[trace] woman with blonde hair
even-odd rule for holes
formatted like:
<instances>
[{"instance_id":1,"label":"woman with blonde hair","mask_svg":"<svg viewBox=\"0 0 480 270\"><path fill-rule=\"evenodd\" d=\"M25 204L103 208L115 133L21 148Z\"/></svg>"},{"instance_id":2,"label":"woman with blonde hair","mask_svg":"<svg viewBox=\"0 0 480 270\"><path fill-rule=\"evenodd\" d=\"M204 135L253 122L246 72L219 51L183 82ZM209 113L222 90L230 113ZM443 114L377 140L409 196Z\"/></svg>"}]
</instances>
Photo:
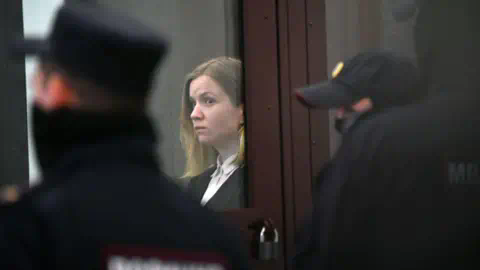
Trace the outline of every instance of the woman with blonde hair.
<instances>
[{"instance_id":1,"label":"woman with blonde hair","mask_svg":"<svg viewBox=\"0 0 480 270\"><path fill-rule=\"evenodd\" d=\"M203 205L215 210L222 210L234 208L241 208L246 206L246 181L244 177L245 173L244 134L244 116L242 74L242 62L230 57L217 57L199 65L186 77L183 94L180 121L180 139L186 155L186 165L183 178L190 178L187 188Z\"/></svg>"}]
</instances>

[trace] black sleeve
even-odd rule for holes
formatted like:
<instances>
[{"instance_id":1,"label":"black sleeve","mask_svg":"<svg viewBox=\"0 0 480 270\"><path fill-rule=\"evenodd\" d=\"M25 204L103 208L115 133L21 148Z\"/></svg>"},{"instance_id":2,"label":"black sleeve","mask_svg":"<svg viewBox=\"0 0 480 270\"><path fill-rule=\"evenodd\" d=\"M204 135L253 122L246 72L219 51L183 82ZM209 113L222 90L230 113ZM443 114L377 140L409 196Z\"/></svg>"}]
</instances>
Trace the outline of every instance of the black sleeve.
<instances>
[{"instance_id":1,"label":"black sleeve","mask_svg":"<svg viewBox=\"0 0 480 270\"><path fill-rule=\"evenodd\" d=\"M301 224L295 235L295 253L289 262L293 270L294 269L313 269L312 259L315 257L315 252L318 248L315 244L314 232L317 228L314 224L313 215L313 211L308 214ZM323 184L331 171L332 163L330 160L324 166L316 175L312 184L312 202L314 209L316 205L316 202L319 198Z\"/></svg>"},{"instance_id":2,"label":"black sleeve","mask_svg":"<svg viewBox=\"0 0 480 270\"><path fill-rule=\"evenodd\" d=\"M322 185L326 180L332 170L332 165L333 167L332 161L328 161L323 167L316 175L314 178L314 182L312 184L312 197L318 196L322 187ZM313 197L313 201L315 201Z\"/></svg>"},{"instance_id":3,"label":"black sleeve","mask_svg":"<svg viewBox=\"0 0 480 270\"><path fill-rule=\"evenodd\" d=\"M3 206L0 212L0 269L40 269L41 265L40 258L45 257L40 253L44 250L49 248L41 245L42 237L39 227L32 208L26 201L21 201L9 206Z\"/></svg>"}]
</instances>

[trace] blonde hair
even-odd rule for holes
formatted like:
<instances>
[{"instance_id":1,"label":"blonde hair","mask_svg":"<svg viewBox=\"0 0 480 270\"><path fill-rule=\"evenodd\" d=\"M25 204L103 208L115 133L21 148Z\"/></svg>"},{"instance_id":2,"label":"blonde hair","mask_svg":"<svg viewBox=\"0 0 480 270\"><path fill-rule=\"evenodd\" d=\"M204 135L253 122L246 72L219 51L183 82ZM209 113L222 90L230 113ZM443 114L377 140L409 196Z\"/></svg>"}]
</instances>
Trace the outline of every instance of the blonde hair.
<instances>
[{"instance_id":1,"label":"blonde hair","mask_svg":"<svg viewBox=\"0 0 480 270\"><path fill-rule=\"evenodd\" d=\"M182 178L189 178L200 174L206 170L210 165L214 164L216 158L218 154L214 148L200 143L195 134L192 121L190 116L193 109L190 99L189 92L190 85L192 81L201 76L205 75L216 81L226 93L233 105L237 107L243 105L242 68L242 64L240 60L229 57L218 57L202 63L198 66L190 73L186 77L183 90L180 117L180 140L186 156L186 163L184 173ZM237 157L234 163L240 166L243 165L245 158L244 125L239 126L239 135L240 145Z\"/></svg>"}]
</instances>

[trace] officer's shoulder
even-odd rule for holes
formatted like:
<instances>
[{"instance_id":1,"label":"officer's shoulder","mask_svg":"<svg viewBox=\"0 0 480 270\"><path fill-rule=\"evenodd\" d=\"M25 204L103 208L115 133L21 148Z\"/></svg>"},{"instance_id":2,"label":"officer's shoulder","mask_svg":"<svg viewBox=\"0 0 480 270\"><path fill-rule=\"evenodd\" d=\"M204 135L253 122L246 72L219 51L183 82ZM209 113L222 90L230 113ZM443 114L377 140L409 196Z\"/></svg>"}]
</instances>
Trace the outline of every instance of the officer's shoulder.
<instances>
[{"instance_id":1,"label":"officer's shoulder","mask_svg":"<svg viewBox=\"0 0 480 270\"><path fill-rule=\"evenodd\" d=\"M55 209L62 205L61 201L63 201L67 197L63 186L59 185L43 184L43 183L29 189L29 190L22 195L19 201L31 208L33 212L40 215L45 214L56 211Z\"/></svg>"},{"instance_id":2,"label":"officer's shoulder","mask_svg":"<svg viewBox=\"0 0 480 270\"><path fill-rule=\"evenodd\" d=\"M428 119L432 118L421 113L424 109L423 104L413 104L408 106L393 108L376 116L369 121L358 130L356 135L357 139L357 143L361 146L363 153L368 155L372 158L380 155L382 159L387 158L382 156L382 153L392 158L394 155L409 154L416 152L421 151L421 148L432 143L429 139L428 132L429 126Z\"/></svg>"},{"instance_id":3,"label":"officer's shoulder","mask_svg":"<svg viewBox=\"0 0 480 270\"><path fill-rule=\"evenodd\" d=\"M464 143L480 134L479 126L473 123L480 121L480 116L475 113L476 107L474 100L460 94L447 94L438 95L424 102L394 109L375 118L369 125L365 127L370 145L370 151L374 151L378 153L385 153L385 156L415 155L420 158L423 155L432 155L432 150L440 151L451 142Z\"/></svg>"},{"instance_id":4,"label":"officer's shoulder","mask_svg":"<svg viewBox=\"0 0 480 270\"><path fill-rule=\"evenodd\" d=\"M24 218L43 217L52 212L61 204L57 203L61 200L63 193L61 189L51 187L47 184L40 184L37 186L32 187L27 190L23 191L15 201L2 204L0 208L0 211L11 218L15 216L18 218Z\"/></svg>"}]
</instances>

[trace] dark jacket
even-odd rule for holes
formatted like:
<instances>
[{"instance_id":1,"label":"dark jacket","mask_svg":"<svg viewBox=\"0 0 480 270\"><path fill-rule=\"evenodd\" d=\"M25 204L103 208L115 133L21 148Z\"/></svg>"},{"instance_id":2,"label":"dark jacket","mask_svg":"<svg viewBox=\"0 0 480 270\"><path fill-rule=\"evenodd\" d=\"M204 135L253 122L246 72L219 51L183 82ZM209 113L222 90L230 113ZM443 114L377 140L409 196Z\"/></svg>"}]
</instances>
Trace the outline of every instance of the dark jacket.
<instances>
[{"instance_id":1,"label":"dark jacket","mask_svg":"<svg viewBox=\"0 0 480 270\"><path fill-rule=\"evenodd\" d=\"M332 220L335 214L333 210L335 206L337 195L344 182L347 171L344 167L343 163L351 158L351 146L352 140L362 132L360 127L369 123L377 115L381 113L380 111L370 111L358 117L345 133L342 138L342 143L332 160L327 162L315 177L314 184L312 190L312 202L313 206L312 213L308 214L296 234L296 253L293 257L291 262L294 269L323 269L325 261L328 241L328 234L330 230Z\"/></svg>"},{"instance_id":2,"label":"dark jacket","mask_svg":"<svg viewBox=\"0 0 480 270\"><path fill-rule=\"evenodd\" d=\"M226 210L230 209L243 208L247 207L247 186L246 188L247 179L245 179L246 166L242 166L235 171L206 204L205 206L216 211ZM201 201L211 179L211 176L216 169L216 167L211 167L201 174L191 179L187 187L188 193L189 191L196 200Z\"/></svg>"},{"instance_id":3,"label":"dark jacket","mask_svg":"<svg viewBox=\"0 0 480 270\"><path fill-rule=\"evenodd\" d=\"M44 172L42 185L27 193L18 203L0 209L0 269L106 269L113 256L157 258L163 263L186 264L190 262L222 261L235 269L247 269L248 256L239 241L236 231L228 229L213 212L201 207L178 187L162 176L154 156L155 140L153 129L146 118L129 119L91 116L78 118L63 136L65 144Z\"/></svg>"},{"instance_id":4,"label":"dark jacket","mask_svg":"<svg viewBox=\"0 0 480 270\"><path fill-rule=\"evenodd\" d=\"M478 258L480 247L480 141L480 115L479 111L480 95L476 90L464 91L460 87L437 95L424 104L401 109L382 116L363 128L361 135L355 138L350 158L343 163L345 181L337 197L337 203L333 206L336 213L330 224L326 263L329 269L357 269L361 267L372 269L477 269L480 265Z\"/></svg>"},{"instance_id":5,"label":"dark jacket","mask_svg":"<svg viewBox=\"0 0 480 270\"><path fill-rule=\"evenodd\" d=\"M475 269L479 267L478 256L480 236L480 176L478 172L480 156L480 114L478 110L480 95L473 89L468 90L459 88L455 91L442 91L423 103L391 110L366 121L357 127L349 138L343 142L334 161L335 166L329 168L329 176L323 183L322 191L316 196L313 217L306 226L311 227L311 239L295 260L297 269L356 269L360 268L377 269Z\"/></svg>"},{"instance_id":6,"label":"dark jacket","mask_svg":"<svg viewBox=\"0 0 480 270\"><path fill-rule=\"evenodd\" d=\"M478 70L480 38L477 30L480 22L477 12L480 6L478 1L469 0L453 1L424 1L416 20L415 32L418 63L422 68L423 80L431 95L424 103L392 111L359 128L360 132L352 145L350 160L345 161L343 169L347 171L346 180L341 188L335 208L336 214L331 223L329 238L327 262L328 269L480 269L480 235L480 74ZM445 38L445 29L450 29L448 38Z\"/></svg>"}]
</instances>

